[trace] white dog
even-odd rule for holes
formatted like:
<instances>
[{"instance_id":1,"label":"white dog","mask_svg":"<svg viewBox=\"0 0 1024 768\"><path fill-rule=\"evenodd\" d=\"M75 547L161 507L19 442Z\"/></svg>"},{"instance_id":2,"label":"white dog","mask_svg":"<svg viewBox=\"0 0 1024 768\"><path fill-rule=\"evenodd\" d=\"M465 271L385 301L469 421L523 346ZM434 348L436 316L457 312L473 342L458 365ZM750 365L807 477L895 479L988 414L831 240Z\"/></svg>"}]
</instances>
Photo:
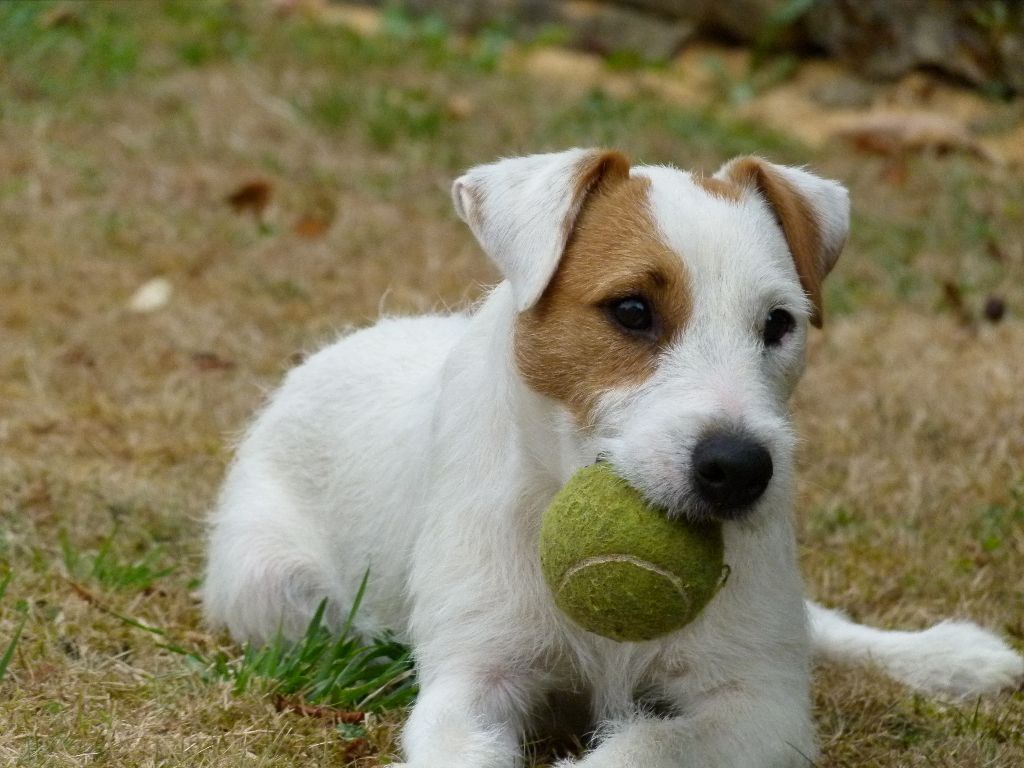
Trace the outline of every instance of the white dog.
<instances>
[{"instance_id":1,"label":"white dog","mask_svg":"<svg viewBox=\"0 0 1024 768\"><path fill-rule=\"evenodd\" d=\"M997 638L972 624L946 622L923 632L885 632L860 626L803 599L792 525L794 439L787 403L803 368L807 326L821 324L821 284L840 253L849 228L847 192L837 183L755 158L734 159L710 179L662 166L633 167L618 152L572 150L479 166L454 182L454 206L506 278L472 313L384 320L319 352L291 373L242 442L213 519L204 596L207 618L251 642L300 633L323 596L330 600L332 623L345 616L367 567L371 578L356 625L367 634L391 628L413 645L422 689L402 737L407 763L416 768L502 768L521 764L521 743L552 691L585 694L601 736L574 765L589 768L804 766L816 756L809 697L811 651L842 661L871 661L918 689L966 695L1015 684L1024 672L1023 660ZM587 633L556 610L539 568L538 533L542 512L563 482L600 456L669 515L722 519L730 581L692 624L657 641L620 643Z\"/></svg>"}]
</instances>

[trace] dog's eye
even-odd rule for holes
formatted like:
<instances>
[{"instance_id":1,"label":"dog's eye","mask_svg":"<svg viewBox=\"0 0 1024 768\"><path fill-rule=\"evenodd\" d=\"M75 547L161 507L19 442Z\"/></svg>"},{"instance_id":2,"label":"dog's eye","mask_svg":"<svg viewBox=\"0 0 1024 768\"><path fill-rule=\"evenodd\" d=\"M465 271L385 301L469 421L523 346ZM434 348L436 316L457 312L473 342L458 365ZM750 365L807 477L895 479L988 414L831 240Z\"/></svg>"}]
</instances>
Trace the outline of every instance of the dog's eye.
<instances>
[{"instance_id":1,"label":"dog's eye","mask_svg":"<svg viewBox=\"0 0 1024 768\"><path fill-rule=\"evenodd\" d=\"M794 329L795 325L795 321L792 315L784 309L777 308L770 311L766 319L763 331L763 341L766 346L775 346L781 343L782 339Z\"/></svg>"},{"instance_id":2,"label":"dog's eye","mask_svg":"<svg viewBox=\"0 0 1024 768\"><path fill-rule=\"evenodd\" d=\"M649 331L653 328L654 320L652 311L648 302L645 298L638 296L632 296L613 301L609 306L609 310L615 322L627 330L637 332L644 332Z\"/></svg>"}]
</instances>

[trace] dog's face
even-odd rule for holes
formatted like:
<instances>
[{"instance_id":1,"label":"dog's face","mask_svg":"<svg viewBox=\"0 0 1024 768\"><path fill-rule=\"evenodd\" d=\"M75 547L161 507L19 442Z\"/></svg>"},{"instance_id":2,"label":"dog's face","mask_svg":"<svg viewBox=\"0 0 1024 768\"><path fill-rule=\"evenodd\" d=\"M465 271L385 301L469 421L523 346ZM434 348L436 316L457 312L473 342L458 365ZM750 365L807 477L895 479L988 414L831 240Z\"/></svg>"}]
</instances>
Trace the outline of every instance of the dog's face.
<instances>
[{"instance_id":1,"label":"dog's face","mask_svg":"<svg viewBox=\"0 0 1024 768\"><path fill-rule=\"evenodd\" d=\"M505 161L475 169L454 184L456 208L509 279L518 307L514 345L516 368L529 387L563 404L576 424L581 450L610 461L620 474L653 501L682 516L737 519L789 488L793 442L786 403L803 368L807 325L821 323L821 283L839 255L848 227L848 200L843 187L802 171L747 157L730 162L709 180L667 167L633 167L618 153L577 150Z\"/></svg>"}]
</instances>

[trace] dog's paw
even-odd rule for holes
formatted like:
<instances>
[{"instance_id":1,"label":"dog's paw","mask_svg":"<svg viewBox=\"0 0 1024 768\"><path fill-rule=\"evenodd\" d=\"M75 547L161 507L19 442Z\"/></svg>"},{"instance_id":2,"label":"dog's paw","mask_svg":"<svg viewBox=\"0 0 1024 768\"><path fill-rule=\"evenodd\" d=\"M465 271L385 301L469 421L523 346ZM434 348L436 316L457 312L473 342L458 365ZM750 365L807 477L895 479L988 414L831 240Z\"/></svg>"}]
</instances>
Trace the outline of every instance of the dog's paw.
<instances>
[{"instance_id":1,"label":"dog's paw","mask_svg":"<svg viewBox=\"0 0 1024 768\"><path fill-rule=\"evenodd\" d=\"M895 654L886 660L885 666L894 677L911 687L922 692L959 698L971 697L1019 686L1024 679L1024 659L996 635L970 622L944 621L928 629L913 634L912 653Z\"/></svg>"}]
</instances>

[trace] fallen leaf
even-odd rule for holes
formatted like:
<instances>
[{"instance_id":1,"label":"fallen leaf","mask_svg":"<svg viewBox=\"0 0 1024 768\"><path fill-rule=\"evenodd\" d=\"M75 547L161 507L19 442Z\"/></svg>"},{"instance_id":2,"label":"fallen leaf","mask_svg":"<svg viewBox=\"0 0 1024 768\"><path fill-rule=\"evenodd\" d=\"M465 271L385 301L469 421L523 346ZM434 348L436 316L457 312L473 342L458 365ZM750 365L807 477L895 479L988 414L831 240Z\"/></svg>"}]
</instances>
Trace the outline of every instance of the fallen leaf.
<instances>
[{"instance_id":1,"label":"fallen leaf","mask_svg":"<svg viewBox=\"0 0 1024 768\"><path fill-rule=\"evenodd\" d=\"M219 370L230 370L236 366L236 362L224 358L212 351L198 351L192 353L191 357L196 367L200 370L206 371Z\"/></svg>"},{"instance_id":2,"label":"fallen leaf","mask_svg":"<svg viewBox=\"0 0 1024 768\"><path fill-rule=\"evenodd\" d=\"M85 367L92 368L96 367L96 360L87 347L83 343L72 347L59 356L60 362L66 365L81 365Z\"/></svg>"},{"instance_id":3,"label":"fallen leaf","mask_svg":"<svg viewBox=\"0 0 1024 768\"><path fill-rule=\"evenodd\" d=\"M330 221L321 217L309 215L304 215L297 220L292 229L295 234L301 237L311 239L317 238L323 236L328 230L330 226Z\"/></svg>"},{"instance_id":4,"label":"fallen leaf","mask_svg":"<svg viewBox=\"0 0 1024 768\"><path fill-rule=\"evenodd\" d=\"M995 238L989 237L986 243L986 253L993 259L999 262L1005 262L1007 258L1005 251L999 242Z\"/></svg>"},{"instance_id":5,"label":"fallen leaf","mask_svg":"<svg viewBox=\"0 0 1024 768\"><path fill-rule=\"evenodd\" d=\"M78 26L81 24L81 19L77 10L69 4L65 3L52 7L39 17L39 26L44 29L49 29L61 27Z\"/></svg>"},{"instance_id":6,"label":"fallen leaf","mask_svg":"<svg viewBox=\"0 0 1024 768\"><path fill-rule=\"evenodd\" d=\"M301 699L278 695L275 700L275 707L279 712L286 711L294 712L303 716L326 720L332 723L361 724L366 720L366 713L361 711L343 710L328 706L307 704Z\"/></svg>"},{"instance_id":7,"label":"fallen leaf","mask_svg":"<svg viewBox=\"0 0 1024 768\"><path fill-rule=\"evenodd\" d=\"M261 218L272 196L272 187L270 183L264 180L252 180L238 187L234 192L227 196L226 200L237 213L243 213L247 211L253 214L257 219Z\"/></svg>"}]
</instances>

